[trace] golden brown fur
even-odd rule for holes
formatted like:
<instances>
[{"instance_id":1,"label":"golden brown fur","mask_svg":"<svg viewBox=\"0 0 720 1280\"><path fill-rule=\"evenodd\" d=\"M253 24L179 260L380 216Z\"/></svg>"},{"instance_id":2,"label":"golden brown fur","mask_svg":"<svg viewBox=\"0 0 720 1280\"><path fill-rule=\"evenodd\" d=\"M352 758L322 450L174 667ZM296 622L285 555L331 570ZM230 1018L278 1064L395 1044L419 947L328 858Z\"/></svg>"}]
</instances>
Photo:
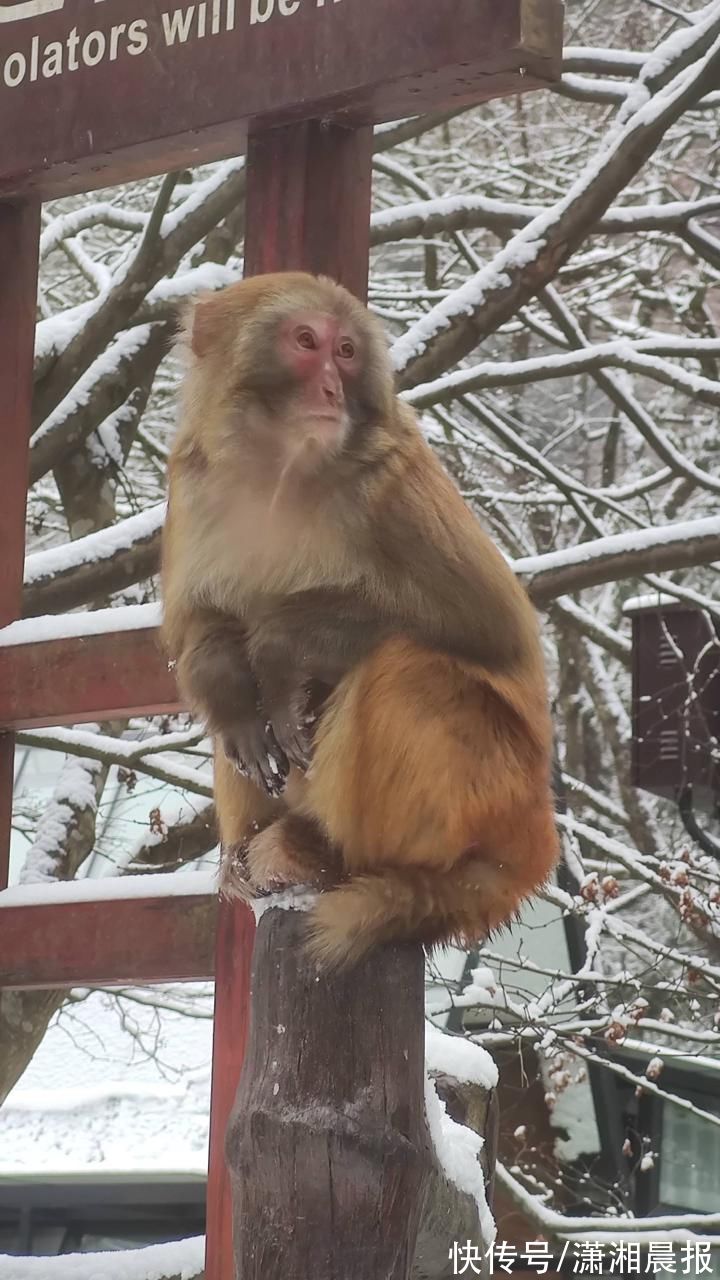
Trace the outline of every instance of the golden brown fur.
<instances>
[{"instance_id":1,"label":"golden brown fur","mask_svg":"<svg viewBox=\"0 0 720 1280\"><path fill-rule=\"evenodd\" d=\"M285 708L314 679L332 691L319 717L308 776L293 768L283 797L270 796L239 773L217 745L215 789L228 881L238 878L237 850L247 853L240 872L261 887L301 880L343 882L320 898L312 918L312 945L319 958L333 965L354 959L375 942L394 939L473 942L511 917L522 900L546 880L558 852L549 782L550 731L543 666L534 611L503 558L480 527L420 434L413 413L394 396L384 340L365 308L332 282L290 274L250 279L198 304L184 334L190 366L184 385L180 426L170 462L170 510L164 552L165 639L185 694L222 743L234 742L233 705L243 703L241 741L252 731L254 687L263 706L255 715L280 736ZM283 368L272 366L273 325L304 308L329 314L352 333L361 350L362 376L347 388L352 431L340 448L329 452L297 409L292 385L268 408L275 377L283 385ZM261 364L269 340L271 368L263 385Z\"/></svg>"}]
</instances>

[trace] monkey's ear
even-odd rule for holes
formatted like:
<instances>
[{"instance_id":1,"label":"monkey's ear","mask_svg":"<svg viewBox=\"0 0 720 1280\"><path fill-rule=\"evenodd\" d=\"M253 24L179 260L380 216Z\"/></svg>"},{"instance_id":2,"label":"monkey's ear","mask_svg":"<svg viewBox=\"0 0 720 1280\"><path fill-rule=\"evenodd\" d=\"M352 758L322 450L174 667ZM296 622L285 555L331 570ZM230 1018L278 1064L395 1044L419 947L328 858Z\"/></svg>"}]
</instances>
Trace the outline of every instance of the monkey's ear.
<instances>
[{"instance_id":1,"label":"monkey's ear","mask_svg":"<svg viewBox=\"0 0 720 1280\"><path fill-rule=\"evenodd\" d=\"M202 358L208 354L219 342L224 325L223 309L218 306L218 300L210 297L196 302L187 315L186 322L190 337L190 343L192 351L197 357Z\"/></svg>"}]
</instances>

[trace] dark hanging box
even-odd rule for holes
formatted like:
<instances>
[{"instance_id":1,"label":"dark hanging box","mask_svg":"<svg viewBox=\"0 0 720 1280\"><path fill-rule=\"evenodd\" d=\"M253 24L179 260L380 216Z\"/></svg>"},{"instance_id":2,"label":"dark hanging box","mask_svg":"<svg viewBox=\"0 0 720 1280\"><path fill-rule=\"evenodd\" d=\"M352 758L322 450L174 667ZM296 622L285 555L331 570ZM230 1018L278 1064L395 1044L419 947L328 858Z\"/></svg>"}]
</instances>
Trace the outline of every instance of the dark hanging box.
<instances>
[{"instance_id":1,"label":"dark hanging box","mask_svg":"<svg viewBox=\"0 0 720 1280\"><path fill-rule=\"evenodd\" d=\"M628 600L624 610L632 619L632 785L674 801L691 787L694 808L715 812L720 796L720 644L718 624L703 611L657 595Z\"/></svg>"}]
</instances>

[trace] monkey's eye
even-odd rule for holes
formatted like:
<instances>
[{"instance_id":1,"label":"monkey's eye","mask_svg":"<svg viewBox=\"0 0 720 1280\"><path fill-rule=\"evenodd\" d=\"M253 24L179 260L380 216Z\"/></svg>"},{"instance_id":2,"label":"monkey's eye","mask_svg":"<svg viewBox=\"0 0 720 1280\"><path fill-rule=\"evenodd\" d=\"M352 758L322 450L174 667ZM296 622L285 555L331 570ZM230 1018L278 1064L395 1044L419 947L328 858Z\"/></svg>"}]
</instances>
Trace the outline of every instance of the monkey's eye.
<instances>
[{"instance_id":1,"label":"monkey's eye","mask_svg":"<svg viewBox=\"0 0 720 1280\"><path fill-rule=\"evenodd\" d=\"M307 350L315 350L317 346L315 335L311 330L307 329L298 332L296 339L298 346Z\"/></svg>"},{"instance_id":2,"label":"monkey's eye","mask_svg":"<svg viewBox=\"0 0 720 1280\"><path fill-rule=\"evenodd\" d=\"M338 350L341 357L345 359L352 359L355 354L355 348L353 343L349 340L344 340L340 345Z\"/></svg>"}]
</instances>

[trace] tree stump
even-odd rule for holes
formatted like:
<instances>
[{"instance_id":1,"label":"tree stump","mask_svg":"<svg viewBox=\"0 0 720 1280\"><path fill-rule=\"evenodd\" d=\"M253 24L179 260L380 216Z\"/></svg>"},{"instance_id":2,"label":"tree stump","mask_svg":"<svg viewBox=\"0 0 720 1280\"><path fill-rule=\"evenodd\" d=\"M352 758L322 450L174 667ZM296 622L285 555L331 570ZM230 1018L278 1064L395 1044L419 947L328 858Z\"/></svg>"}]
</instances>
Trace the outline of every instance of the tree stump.
<instances>
[{"instance_id":1,"label":"tree stump","mask_svg":"<svg viewBox=\"0 0 720 1280\"><path fill-rule=\"evenodd\" d=\"M322 975L303 950L306 913L270 906L259 921L253 965L250 1038L235 1105L228 1129L226 1150L233 1191L233 1221L236 1280L409 1280L425 1193L435 1163L424 1116L424 965L421 947L401 945L378 948L349 973Z\"/></svg>"}]
</instances>

